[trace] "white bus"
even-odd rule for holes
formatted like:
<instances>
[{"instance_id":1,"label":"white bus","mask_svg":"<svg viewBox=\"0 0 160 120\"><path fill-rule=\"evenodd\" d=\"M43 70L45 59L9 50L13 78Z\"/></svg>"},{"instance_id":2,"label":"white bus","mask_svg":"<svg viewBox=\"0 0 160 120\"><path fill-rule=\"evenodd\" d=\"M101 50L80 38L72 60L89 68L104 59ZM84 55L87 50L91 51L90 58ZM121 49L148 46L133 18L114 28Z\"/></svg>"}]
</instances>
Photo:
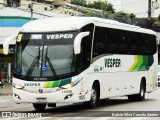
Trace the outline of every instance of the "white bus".
<instances>
[{"instance_id":1,"label":"white bus","mask_svg":"<svg viewBox=\"0 0 160 120\"><path fill-rule=\"evenodd\" d=\"M22 27L16 39L15 56L13 74L13 97L18 103L22 102L33 103L33 105L36 110L45 110L46 105L53 106L59 103L76 103L83 102L93 108L97 106L99 100L119 96L128 96L129 100L141 100L145 99L145 93L149 93L157 89L158 85L157 76L157 70L158 60L156 39L155 32L135 26L121 23L116 21L92 17L59 17L33 21L26 24ZM4 47L7 47L7 41ZM7 49L3 51L7 53Z\"/></svg>"}]
</instances>

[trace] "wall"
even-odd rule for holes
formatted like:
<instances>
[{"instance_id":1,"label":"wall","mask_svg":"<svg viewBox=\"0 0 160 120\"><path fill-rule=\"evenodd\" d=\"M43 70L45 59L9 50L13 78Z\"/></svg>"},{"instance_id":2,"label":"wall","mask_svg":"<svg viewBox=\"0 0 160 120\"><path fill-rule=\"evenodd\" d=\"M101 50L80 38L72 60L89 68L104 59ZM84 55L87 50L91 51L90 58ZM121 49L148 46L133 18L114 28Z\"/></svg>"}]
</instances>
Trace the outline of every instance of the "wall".
<instances>
[{"instance_id":1,"label":"wall","mask_svg":"<svg viewBox=\"0 0 160 120\"><path fill-rule=\"evenodd\" d=\"M2 43L4 42L6 38L12 35L18 34L20 27L21 27L26 23L30 21L30 18L25 17L11 16L0 16L0 44L4 44Z\"/></svg>"}]
</instances>

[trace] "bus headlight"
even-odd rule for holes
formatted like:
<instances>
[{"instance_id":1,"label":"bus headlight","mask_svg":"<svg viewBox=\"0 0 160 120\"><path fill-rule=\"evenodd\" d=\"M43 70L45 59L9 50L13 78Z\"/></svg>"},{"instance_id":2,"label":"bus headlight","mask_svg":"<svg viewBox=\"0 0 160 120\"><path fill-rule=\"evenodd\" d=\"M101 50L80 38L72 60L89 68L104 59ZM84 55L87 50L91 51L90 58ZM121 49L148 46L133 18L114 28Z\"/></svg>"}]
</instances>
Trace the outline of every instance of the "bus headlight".
<instances>
[{"instance_id":1,"label":"bus headlight","mask_svg":"<svg viewBox=\"0 0 160 120\"><path fill-rule=\"evenodd\" d=\"M73 82L72 83L61 86L59 87L63 89L68 89L78 84L83 78L82 76L81 78L80 78Z\"/></svg>"},{"instance_id":2,"label":"bus headlight","mask_svg":"<svg viewBox=\"0 0 160 120\"><path fill-rule=\"evenodd\" d=\"M23 89L25 87L17 84L13 84L13 87L17 89Z\"/></svg>"},{"instance_id":3,"label":"bus headlight","mask_svg":"<svg viewBox=\"0 0 160 120\"><path fill-rule=\"evenodd\" d=\"M60 88L67 89L68 89L74 86L72 83L71 84L67 84L60 87Z\"/></svg>"}]
</instances>

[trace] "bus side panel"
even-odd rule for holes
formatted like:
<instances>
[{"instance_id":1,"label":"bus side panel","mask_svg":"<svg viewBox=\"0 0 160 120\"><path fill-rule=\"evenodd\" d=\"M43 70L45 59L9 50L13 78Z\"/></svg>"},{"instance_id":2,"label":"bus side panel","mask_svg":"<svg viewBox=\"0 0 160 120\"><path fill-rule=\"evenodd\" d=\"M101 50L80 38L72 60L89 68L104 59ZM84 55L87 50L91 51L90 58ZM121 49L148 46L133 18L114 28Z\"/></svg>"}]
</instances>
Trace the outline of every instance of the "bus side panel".
<instances>
[{"instance_id":1,"label":"bus side panel","mask_svg":"<svg viewBox=\"0 0 160 120\"><path fill-rule=\"evenodd\" d=\"M97 78L100 82L100 97L101 99L106 98L119 96L136 94L139 93L140 88L140 84L143 77L146 79L146 86L147 92L155 90L156 86L152 85L156 83L157 83L156 75L155 76L156 72L152 68L156 61L157 60L154 61L155 58L152 56L132 55L109 55L107 56L101 57L94 62L93 62L89 68L89 74L91 74L91 75L90 79L94 79L93 76L96 77L96 76L99 78ZM153 57L153 60L151 61L150 62L150 57ZM151 64L148 63L151 62Z\"/></svg>"},{"instance_id":2,"label":"bus side panel","mask_svg":"<svg viewBox=\"0 0 160 120\"><path fill-rule=\"evenodd\" d=\"M133 77L130 77L131 72L128 72L129 68L134 64L134 56L132 55L110 55L102 57L101 57L91 64L90 69L91 73L94 74L100 75L102 76L100 80L99 78L101 88L100 91L100 98L106 98L118 96L129 94L128 91L130 89L131 89L128 84L130 83L129 81L137 75L133 74ZM138 93L136 92L140 90L133 91L132 89L132 93ZM125 78L125 76L128 76L128 78ZM139 83L138 81L138 85L139 87ZM135 82L137 82L136 80ZM127 61L129 62L126 62Z\"/></svg>"}]
</instances>

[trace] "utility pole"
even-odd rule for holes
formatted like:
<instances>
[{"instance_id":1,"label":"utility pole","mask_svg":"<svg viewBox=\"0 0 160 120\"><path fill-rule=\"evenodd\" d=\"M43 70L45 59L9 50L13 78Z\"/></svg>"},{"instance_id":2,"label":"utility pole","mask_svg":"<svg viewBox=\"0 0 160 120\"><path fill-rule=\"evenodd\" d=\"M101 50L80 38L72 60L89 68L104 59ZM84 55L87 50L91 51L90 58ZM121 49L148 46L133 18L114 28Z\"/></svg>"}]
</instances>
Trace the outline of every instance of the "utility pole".
<instances>
[{"instance_id":1,"label":"utility pole","mask_svg":"<svg viewBox=\"0 0 160 120\"><path fill-rule=\"evenodd\" d=\"M151 0L148 0L148 27L150 30L151 26Z\"/></svg>"},{"instance_id":2,"label":"utility pole","mask_svg":"<svg viewBox=\"0 0 160 120\"><path fill-rule=\"evenodd\" d=\"M28 7L31 11L31 20L33 20L33 2L30 2L32 3L28 5Z\"/></svg>"},{"instance_id":3,"label":"utility pole","mask_svg":"<svg viewBox=\"0 0 160 120\"><path fill-rule=\"evenodd\" d=\"M33 1L31 4L31 9L30 7L31 13L31 20L33 20Z\"/></svg>"}]
</instances>

